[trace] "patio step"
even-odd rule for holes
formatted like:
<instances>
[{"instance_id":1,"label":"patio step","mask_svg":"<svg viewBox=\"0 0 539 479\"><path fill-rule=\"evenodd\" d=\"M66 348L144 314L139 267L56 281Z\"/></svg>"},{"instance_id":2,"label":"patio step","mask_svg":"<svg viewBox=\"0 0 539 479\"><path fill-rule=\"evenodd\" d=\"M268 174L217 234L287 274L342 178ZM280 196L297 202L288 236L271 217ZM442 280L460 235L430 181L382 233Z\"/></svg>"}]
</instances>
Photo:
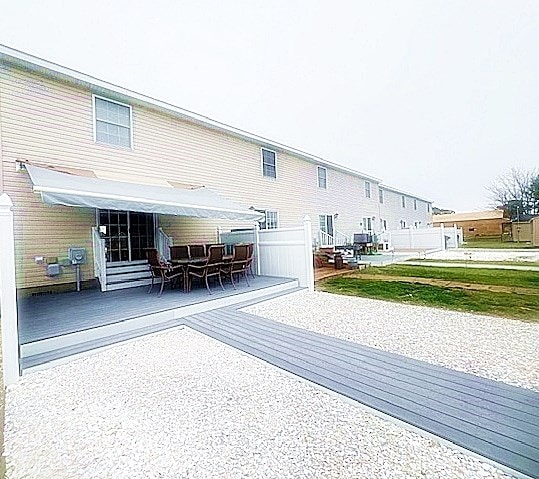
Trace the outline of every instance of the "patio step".
<instances>
[{"instance_id":1,"label":"patio step","mask_svg":"<svg viewBox=\"0 0 539 479\"><path fill-rule=\"evenodd\" d=\"M131 263L125 262L107 264L107 280L106 291L111 291L121 289L143 286L151 284L151 275L147 261L136 261Z\"/></svg>"}]
</instances>

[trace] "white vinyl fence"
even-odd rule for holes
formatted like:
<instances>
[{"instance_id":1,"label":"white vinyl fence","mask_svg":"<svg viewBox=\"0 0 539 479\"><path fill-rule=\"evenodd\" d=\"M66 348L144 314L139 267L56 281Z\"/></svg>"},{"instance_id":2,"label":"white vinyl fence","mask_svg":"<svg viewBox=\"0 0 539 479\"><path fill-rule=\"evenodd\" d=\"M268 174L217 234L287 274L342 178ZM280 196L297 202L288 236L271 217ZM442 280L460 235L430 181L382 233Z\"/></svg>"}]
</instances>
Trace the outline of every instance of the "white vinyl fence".
<instances>
[{"instance_id":1,"label":"white vinyl fence","mask_svg":"<svg viewBox=\"0 0 539 479\"><path fill-rule=\"evenodd\" d=\"M390 231L383 234L383 237L389 242L389 246L397 250L445 250L448 248L458 248L462 243L462 229L457 227L447 228L441 226L430 228L412 228Z\"/></svg>"},{"instance_id":2,"label":"white vinyl fence","mask_svg":"<svg viewBox=\"0 0 539 479\"><path fill-rule=\"evenodd\" d=\"M8 385L16 383L19 377L19 339L18 339L15 270L14 237L12 202L7 194L1 194L0 199L0 308L2 342L3 368L4 384Z\"/></svg>"},{"instance_id":3,"label":"white vinyl fence","mask_svg":"<svg viewBox=\"0 0 539 479\"><path fill-rule=\"evenodd\" d=\"M299 285L314 290L314 281L313 258L311 230L311 224L310 217L305 217L303 226L292 228L287 228L260 230L256 227L252 229L226 232L219 231L219 242L229 245L239 243L255 243L255 259L253 263L256 269L256 273L260 275L298 279Z\"/></svg>"}]
</instances>

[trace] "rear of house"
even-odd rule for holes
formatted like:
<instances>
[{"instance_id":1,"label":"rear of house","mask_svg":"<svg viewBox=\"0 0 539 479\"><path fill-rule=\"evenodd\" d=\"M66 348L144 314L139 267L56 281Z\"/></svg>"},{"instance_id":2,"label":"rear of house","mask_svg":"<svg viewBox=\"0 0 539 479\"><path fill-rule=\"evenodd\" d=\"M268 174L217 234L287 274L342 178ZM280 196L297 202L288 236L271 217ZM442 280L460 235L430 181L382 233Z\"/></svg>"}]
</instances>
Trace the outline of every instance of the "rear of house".
<instances>
[{"instance_id":1,"label":"rear of house","mask_svg":"<svg viewBox=\"0 0 539 479\"><path fill-rule=\"evenodd\" d=\"M396 227L425 226L431 222L430 201L382 185L379 179L338 165L289 147L237 129L6 47L0 47L0 192L8 193L14 204L18 288L27 292L48 291L74 283L75 269L69 266L68 253L70 247L81 247L87 251L87 261L81 267L82 279L95 283L96 236L104 241L106 263L123 265L144 262L144 250L157 244L161 234L175 243L215 243L218 239L218 229L250 228L256 223L267 229L299 226L307 214L313 221L313 243L345 241L354 233L364 231L378 232ZM159 188L184 193L204 189L238 207L239 215L214 213L224 209L215 204L211 215L188 212L171 214L158 207L136 209L132 203L99 203L113 206L96 208L95 192L82 192L93 201L72 200L79 192L52 192L56 199L45 204L43 190L30 175L33 170L38 175L68 175L80 185L110 185L109 199L117 197L125 184L138 185L141 190ZM49 264L58 264L58 274L50 274Z\"/></svg>"}]
</instances>

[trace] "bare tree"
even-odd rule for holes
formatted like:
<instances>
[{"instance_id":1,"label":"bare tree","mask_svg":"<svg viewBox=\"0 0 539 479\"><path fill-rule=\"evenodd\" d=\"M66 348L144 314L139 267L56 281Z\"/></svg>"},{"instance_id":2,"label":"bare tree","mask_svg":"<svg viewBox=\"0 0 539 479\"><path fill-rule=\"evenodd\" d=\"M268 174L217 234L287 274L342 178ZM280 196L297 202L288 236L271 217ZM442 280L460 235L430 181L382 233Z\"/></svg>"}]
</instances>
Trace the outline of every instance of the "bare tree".
<instances>
[{"instance_id":1,"label":"bare tree","mask_svg":"<svg viewBox=\"0 0 539 479\"><path fill-rule=\"evenodd\" d=\"M499 176L492 185L487 188L490 194L494 206L506 209L511 217L516 219L522 215L539 214L539 175L535 170L529 171L512 167L507 174Z\"/></svg>"}]
</instances>

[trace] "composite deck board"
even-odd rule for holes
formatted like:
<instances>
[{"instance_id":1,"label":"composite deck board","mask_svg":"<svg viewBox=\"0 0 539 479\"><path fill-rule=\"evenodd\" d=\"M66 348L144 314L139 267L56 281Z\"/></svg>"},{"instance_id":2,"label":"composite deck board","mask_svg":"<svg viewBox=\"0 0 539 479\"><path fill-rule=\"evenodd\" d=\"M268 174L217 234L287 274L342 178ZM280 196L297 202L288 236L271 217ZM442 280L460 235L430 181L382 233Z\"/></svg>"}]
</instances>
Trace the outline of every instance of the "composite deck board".
<instances>
[{"instance_id":1,"label":"composite deck board","mask_svg":"<svg viewBox=\"0 0 539 479\"><path fill-rule=\"evenodd\" d=\"M370 407L420 428L531 477L539 478L539 393L504 384L345 341L292 327L228 308L183 318L186 325L292 373L335 391Z\"/></svg>"},{"instance_id":2,"label":"composite deck board","mask_svg":"<svg viewBox=\"0 0 539 479\"><path fill-rule=\"evenodd\" d=\"M411 396L416 396L424 400L431 400L445 405L449 404L455 414L462 417L461 409L467 410L466 416L475 419L472 415L479 416L480 420L492 420L492 426L498 430L500 425L506 426L515 431L514 436L518 438L521 433L524 440L530 440L530 434L539 436L539 426L532 424L539 419L533 414L538 411L533 410L529 413L497 403L496 400L499 396L485 400L472 392L465 394L455 391L450 382L444 387L443 382L433 383L429 376L422 378L419 372L414 371L412 376L406 370L399 375L397 367L392 371L388 371L384 363L375 358L372 362L380 364L370 364L368 356L363 354L361 360L350 359L350 355L340 355L338 351L319 345L313 347L313 343L302 341L296 341L283 334L270 333L266 330L258 331L251 325L243 323L235 316L218 317L219 312L215 313L208 312L205 316L209 319L216 317L223 322L228 332L232 331L237 333L244 339L251 339L256 342L261 332L265 335L264 343L273 344L279 350L301 346L302 350L310 353L301 357L324 362L328 370L346 373L350 376L363 379L367 381L378 381L383 380L390 384L394 384Z\"/></svg>"},{"instance_id":3,"label":"composite deck board","mask_svg":"<svg viewBox=\"0 0 539 479\"><path fill-rule=\"evenodd\" d=\"M384 367L390 368L394 365L400 373L405 369L412 371L417 370L424 376L430 376L430 380L436 382L440 379L454 383L456 387L470 388L474 393L478 391L491 393L497 396L507 397L521 403L534 405L537 401L537 393L531 390L516 387L503 382L489 381L485 382L477 379L478 377L470 374L464 375L456 370L445 368L441 371L439 366L410 358L398 354L385 351L338 338L317 333L274 321L270 321L262 317L242 312L242 315L236 318L240 321L244 321L245 324L252 323L258 324L260 328L269 331L281 332L285 334L290 334L298 338L304 338L307 343L317 344L322 343L335 350L334 351L352 358L357 356L367 358L378 359L384 363ZM234 315L234 309L229 308L229 315Z\"/></svg>"},{"instance_id":4,"label":"composite deck board","mask_svg":"<svg viewBox=\"0 0 539 479\"><path fill-rule=\"evenodd\" d=\"M396 404L412 411L419 403L424 411L431 417L441 412L447 415L446 422L462 427L461 423L466 422L466 427L477 434L481 432L485 440L492 441L496 440L500 446L510 449L518 448L522 453L531 456L539 455L539 449L526 446L534 441L537 436L479 415L471 414L464 402L456 406L448 397L444 403L439 401L444 398L440 394L437 399L433 399L429 388L425 388L426 394L419 388L411 389L399 380L388 380L384 374L367 376L361 372L361 368L352 368L345 362L328 355L323 351L317 354L307 350L300 345L295 348L292 341L284 345L282 339L274 339L267 336L257 337L255 331L247 332L241 326L234 328L221 323L220 330L232 335L266 350L271 350L282 355L294 350L294 358L298 363L309 369L334 380L361 390L367 394L386 399L390 398ZM212 318L205 318L204 322L212 321ZM214 317L220 313L213 313Z\"/></svg>"},{"instance_id":5,"label":"composite deck board","mask_svg":"<svg viewBox=\"0 0 539 479\"><path fill-rule=\"evenodd\" d=\"M342 340L272 322L268 325L268 321L256 316L250 315L247 319L244 314L238 317L233 310L226 316L219 315L220 320L230 323L240 324L247 330L256 324L257 330L266 332L269 336L275 335L285 341L293 334L295 344L301 344L310 348L317 347L323 347L332 353L337 354L351 364L356 364L367 370L374 368L377 372L402 379L407 377L414 384L414 378L419 378L423 387L425 382L431 383L432 390L436 391L438 386L442 387L445 394L450 394L464 399L475 404L493 407L500 406L500 413L507 407L511 409L510 413L523 413L523 419L527 421L531 420L530 413L523 412L523 406L536 404L537 396L533 391L518 388L498 382L490 382L486 385L475 376L467 375L463 378L462 373L445 368L441 372L439 366L428 364L424 362L382 351L378 349L349 342L343 347ZM531 414L537 413L537 409L533 408Z\"/></svg>"},{"instance_id":6,"label":"composite deck board","mask_svg":"<svg viewBox=\"0 0 539 479\"><path fill-rule=\"evenodd\" d=\"M22 344L115 323L146 315L157 313L184 306L204 302L210 299L218 299L285 283L292 280L263 276L259 276L251 282L250 288L241 282L235 291L230 284L226 284L223 292L219 286L212 288L212 296L203 288L193 289L189 294L177 289L172 290L167 286L161 297L157 296L158 291L155 287L151 294L147 294L148 286L105 292L95 289L48 295L20 298L18 302L19 316L19 337Z\"/></svg>"}]
</instances>

